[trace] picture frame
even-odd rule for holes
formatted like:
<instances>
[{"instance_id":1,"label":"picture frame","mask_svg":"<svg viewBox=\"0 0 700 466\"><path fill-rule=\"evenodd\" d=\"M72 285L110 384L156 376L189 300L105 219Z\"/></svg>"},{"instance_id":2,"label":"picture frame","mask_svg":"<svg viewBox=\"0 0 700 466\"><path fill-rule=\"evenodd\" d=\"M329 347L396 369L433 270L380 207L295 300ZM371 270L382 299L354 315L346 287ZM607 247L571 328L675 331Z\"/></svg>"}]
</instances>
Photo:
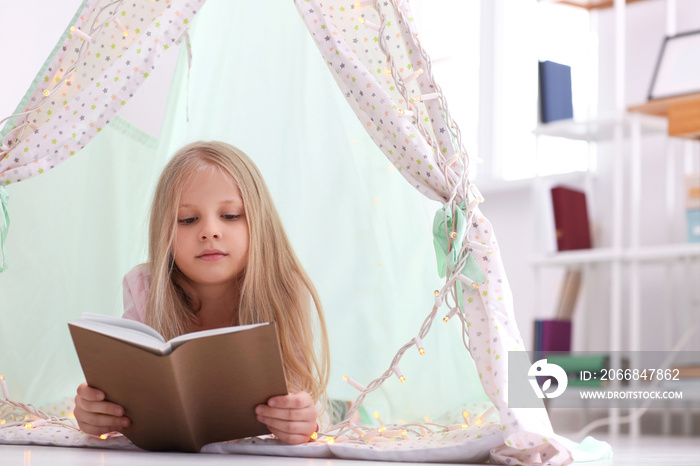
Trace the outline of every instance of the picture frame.
<instances>
[{"instance_id":1,"label":"picture frame","mask_svg":"<svg viewBox=\"0 0 700 466\"><path fill-rule=\"evenodd\" d=\"M653 100L700 92L700 30L681 33L673 36L667 36L664 40L661 47L649 90L648 100Z\"/></svg>"}]
</instances>

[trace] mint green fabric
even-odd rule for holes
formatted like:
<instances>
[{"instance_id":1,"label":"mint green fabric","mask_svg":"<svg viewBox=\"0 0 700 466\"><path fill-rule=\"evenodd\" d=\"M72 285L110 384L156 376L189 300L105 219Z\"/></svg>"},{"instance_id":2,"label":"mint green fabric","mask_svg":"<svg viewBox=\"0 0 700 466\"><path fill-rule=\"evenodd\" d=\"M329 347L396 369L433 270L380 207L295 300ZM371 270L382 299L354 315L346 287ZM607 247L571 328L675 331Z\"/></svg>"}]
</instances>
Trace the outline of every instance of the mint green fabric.
<instances>
[{"instance_id":1,"label":"mint green fabric","mask_svg":"<svg viewBox=\"0 0 700 466\"><path fill-rule=\"evenodd\" d=\"M584 462L592 462L612 458L613 456L612 448L610 444L604 441L598 440L589 436L579 443L561 436L557 436L557 439L571 451L575 463Z\"/></svg>"},{"instance_id":2,"label":"mint green fabric","mask_svg":"<svg viewBox=\"0 0 700 466\"><path fill-rule=\"evenodd\" d=\"M10 224L9 211L8 212L9 196L6 190L3 186L0 186L0 272L3 272L7 267L7 259L5 246Z\"/></svg>"},{"instance_id":3,"label":"mint green fabric","mask_svg":"<svg viewBox=\"0 0 700 466\"><path fill-rule=\"evenodd\" d=\"M121 280L126 271L146 258L147 214L155 177L167 159L159 151L156 139L145 134L118 116L75 157L41 176L5 187L12 201L8 206L13 224L5 247L10 265L0 276L0 371L5 377L13 399L38 405L74 395L78 384L84 379L66 324L87 311L121 316Z\"/></svg>"}]
</instances>

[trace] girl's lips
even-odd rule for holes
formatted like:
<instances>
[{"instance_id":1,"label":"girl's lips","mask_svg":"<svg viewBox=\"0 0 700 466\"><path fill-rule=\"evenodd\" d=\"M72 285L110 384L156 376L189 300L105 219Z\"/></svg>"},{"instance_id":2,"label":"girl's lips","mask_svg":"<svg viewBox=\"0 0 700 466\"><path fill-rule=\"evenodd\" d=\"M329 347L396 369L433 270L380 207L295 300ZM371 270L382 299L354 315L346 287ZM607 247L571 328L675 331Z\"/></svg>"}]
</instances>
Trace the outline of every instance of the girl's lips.
<instances>
[{"instance_id":1,"label":"girl's lips","mask_svg":"<svg viewBox=\"0 0 700 466\"><path fill-rule=\"evenodd\" d=\"M227 256L225 255L227 254L219 253L214 253L210 254L204 254L200 256L197 257L200 259L206 261L216 261L222 259Z\"/></svg>"},{"instance_id":2,"label":"girl's lips","mask_svg":"<svg viewBox=\"0 0 700 466\"><path fill-rule=\"evenodd\" d=\"M216 261L221 259L228 255L218 250L205 250L196 258L201 259L207 261Z\"/></svg>"}]
</instances>

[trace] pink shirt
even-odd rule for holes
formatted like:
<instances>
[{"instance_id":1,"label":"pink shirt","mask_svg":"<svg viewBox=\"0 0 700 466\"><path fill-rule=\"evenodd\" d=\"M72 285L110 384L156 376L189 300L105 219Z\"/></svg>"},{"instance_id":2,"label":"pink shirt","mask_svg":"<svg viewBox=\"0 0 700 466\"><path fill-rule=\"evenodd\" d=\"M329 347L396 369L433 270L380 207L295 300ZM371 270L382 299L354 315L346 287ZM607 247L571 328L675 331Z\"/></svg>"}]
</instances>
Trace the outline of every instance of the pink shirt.
<instances>
[{"instance_id":1,"label":"pink shirt","mask_svg":"<svg viewBox=\"0 0 700 466\"><path fill-rule=\"evenodd\" d=\"M142 264L135 267L129 272L125 276L123 280L123 293L124 313L121 317L141 322L145 322L145 317L151 280L150 267L146 264Z\"/></svg>"}]
</instances>

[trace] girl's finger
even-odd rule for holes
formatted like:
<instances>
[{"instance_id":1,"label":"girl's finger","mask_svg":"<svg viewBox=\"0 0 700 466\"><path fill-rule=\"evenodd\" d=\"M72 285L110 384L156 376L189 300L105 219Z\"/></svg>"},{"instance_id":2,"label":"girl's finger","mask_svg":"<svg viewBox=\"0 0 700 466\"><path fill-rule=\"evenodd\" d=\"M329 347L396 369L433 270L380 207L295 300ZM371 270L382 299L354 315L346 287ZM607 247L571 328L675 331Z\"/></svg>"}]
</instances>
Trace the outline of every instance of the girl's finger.
<instances>
[{"instance_id":1,"label":"girl's finger","mask_svg":"<svg viewBox=\"0 0 700 466\"><path fill-rule=\"evenodd\" d=\"M290 421L308 421L316 418L316 413L313 407L299 409L275 408L264 405L259 405L256 409L256 414L269 418L275 418Z\"/></svg>"},{"instance_id":2,"label":"girl's finger","mask_svg":"<svg viewBox=\"0 0 700 466\"><path fill-rule=\"evenodd\" d=\"M130 420L126 417L118 417L87 411L81 408L77 407L74 413L78 421L79 425L85 424L91 426L97 426L102 429L110 427L126 427L130 425ZM103 433L109 430L103 430Z\"/></svg>"},{"instance_id":3,"label":"girl's finger","mask_svg":"<svg viewBox=\"0 0 700 466\"><path fill-rule=\"evenodd\" d=\"M311 423L307 421L291 421L275 418L270 418L262 416L257 416L258 421L265 424L270 429L275 429L291 435L295 434L310 435L315 430L316 422Z\"/></svg>"},{"instance_id":4,"label":"girl's finger","mask_svg":"<svg viewBox=\"0 0 700 466\"><path fill-rule=\"evenodd\" d=\"M124 408L114 403L108 402L92 401L80 400L79 406L85 411L95 413L106 414L112 416L120 417L124 415Z\"/></svg>"},{"instance_id":5,"label":"girl's finger","mask_svg":"<svg viewBox=\"0 0 700 466\"><path fill-rule=\"evenodd\" d=\"M305 443L310 439L310 435L298 434L293 434L289 433L273 428L269 428L270 430L277 438L285 443L292 445L298 444Z\"/></svg>"},{"instance_id":6,"label":"girl's finger","mask_svg":"<svg viewBox=\"0 0 700 466\"><path fill-rule=\"evenodd\" d=\"M105 399L105 395L102 391L92 387L88 386L87 383L83 383L77 388L77 393L78 397L91 401L101 401Z\"/></svg>"}]
</instances>

